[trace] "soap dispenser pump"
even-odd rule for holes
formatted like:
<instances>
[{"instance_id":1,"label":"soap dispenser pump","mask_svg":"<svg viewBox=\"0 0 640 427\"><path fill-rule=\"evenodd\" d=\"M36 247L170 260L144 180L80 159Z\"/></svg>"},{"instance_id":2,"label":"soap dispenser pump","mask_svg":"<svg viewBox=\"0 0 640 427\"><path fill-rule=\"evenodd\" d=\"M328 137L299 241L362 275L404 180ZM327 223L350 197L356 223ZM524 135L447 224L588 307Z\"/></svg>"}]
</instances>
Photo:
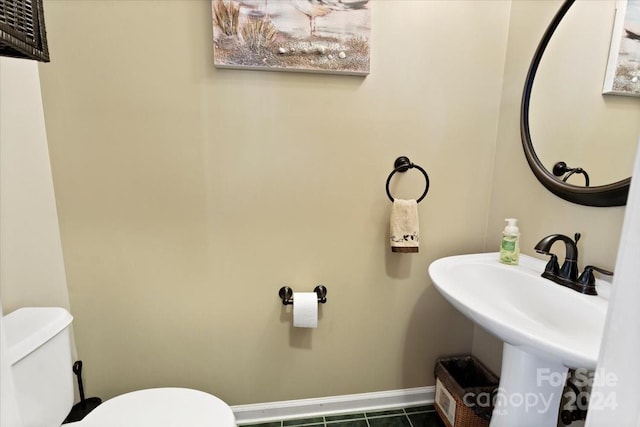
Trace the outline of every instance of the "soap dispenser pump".
<instances>
[{"instance_id":1,"label":"soap dispenser pump","mask_svg":"<svg viewBox=\"0 0 640 427\"><path fill-rule=\"evenodd\" d=\"M519 245L519 239L520 235L519 230L516 224L517 219L513 218L508 218L504 220L508 223L502 234L502 239L500 249L500 254L499 258L500 262L510 265L517 265L519 261L520 250Z\"/></svg>"}]
</instances>

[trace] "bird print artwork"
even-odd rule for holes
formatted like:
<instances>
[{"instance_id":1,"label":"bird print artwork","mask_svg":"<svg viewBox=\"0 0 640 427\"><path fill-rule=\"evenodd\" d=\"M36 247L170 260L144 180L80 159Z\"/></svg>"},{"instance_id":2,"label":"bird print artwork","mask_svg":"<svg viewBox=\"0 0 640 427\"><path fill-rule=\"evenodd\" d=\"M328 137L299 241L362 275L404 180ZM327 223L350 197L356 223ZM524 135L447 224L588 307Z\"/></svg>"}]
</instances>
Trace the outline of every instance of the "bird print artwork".
<instances>
[{"instance_id":1,"label":"bird print artwork","mask_svg":"<svg viewBox=\"0 0 640 427\"><path fill-rule=\"evenodd\" d=\"M214 63L216 67L264 70L314 72L358 75L365 76L369 73L370 57L370 9L373 3L369 0L212 0L212 10L214 53Z\"/></svg>"},{"instance_id":2,"label":"bird print artwork","mask_svg":"<svg viewBox=\"0 0 640 427\"><path fill-rule=\"evenodd\" d=\"M362 9L368 2L368 0L351 1L333 0L290 0L294 7L309 18L310 36L314 35L316 29L315 22L315 18L324 16L335 10L340 11L346 11L350 9Z\"/></svg>"},{"instance_id":3,"label":"bird print artwork","mask_svg":"<svg viewBox=\"0 0 640 427\"><path fill-rule=\"evenodd\" d=\"M603 93L608 94L635 96L640 96L640 0L627 0L625 5L620 5L616 12L616 17L613 30L608 64L605 77Z\"/></svg>"},{"instance_id":4,"label":"bird print artwork","mask_svg":"<svg viewBox=\"0 0 640 427\"><path fill-rule=\"evenodd\" d=\"M627 29L625 29L626 35L626 37L633 40L640 41L640 34L634 32Z\"/></svg>"}]
</instances>

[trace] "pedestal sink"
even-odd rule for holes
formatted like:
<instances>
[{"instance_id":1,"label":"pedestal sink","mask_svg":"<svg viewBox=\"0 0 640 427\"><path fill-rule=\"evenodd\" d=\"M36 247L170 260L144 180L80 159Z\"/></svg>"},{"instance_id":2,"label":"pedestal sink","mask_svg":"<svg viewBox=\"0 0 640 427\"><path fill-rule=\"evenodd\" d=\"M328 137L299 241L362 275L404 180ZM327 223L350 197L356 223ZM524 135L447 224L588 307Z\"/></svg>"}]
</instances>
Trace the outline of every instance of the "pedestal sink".
<instances>
[{"instance_id":1,"label":"pedestal sink","mask_svg":"<svg viewBox=\"0 0 640 427\"><path fill-rule=\"evenodd\" d=\"M598 296L584 295L540 277L546 262L523 254L517 267L499 263L497 252L446 257L435 261L429 267L429 273L438 291L459 311L504 342L500 385L490 427L555 427L566 375L569 368L595 369L603 332L611 285L603 281L596 281Z\"/></svg>"}]
</instances>

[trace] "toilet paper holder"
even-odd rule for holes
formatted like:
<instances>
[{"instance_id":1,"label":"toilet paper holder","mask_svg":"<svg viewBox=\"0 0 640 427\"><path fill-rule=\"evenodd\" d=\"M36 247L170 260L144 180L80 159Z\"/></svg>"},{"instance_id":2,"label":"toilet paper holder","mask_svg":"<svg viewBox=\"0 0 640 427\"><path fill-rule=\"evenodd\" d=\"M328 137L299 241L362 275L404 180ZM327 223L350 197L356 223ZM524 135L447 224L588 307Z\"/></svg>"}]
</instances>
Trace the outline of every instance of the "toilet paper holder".
<instances>
[{"instance_id":1,"label":"toilet paper holder","mask_svg":"<svg viewBox=\"0 0 640 427\"><path fill-rule=\"evenodd\" d=\"M293 300L293 290L287 286L282 286L279 291L279 296L282 300L283 305L293 305L294 301ZM318 302L323 304L327 302L327 298L326 297L327 291L326 287L322 285L317 285L313 291L317 294L318 298Z\"/></svg>"}]
</instances>

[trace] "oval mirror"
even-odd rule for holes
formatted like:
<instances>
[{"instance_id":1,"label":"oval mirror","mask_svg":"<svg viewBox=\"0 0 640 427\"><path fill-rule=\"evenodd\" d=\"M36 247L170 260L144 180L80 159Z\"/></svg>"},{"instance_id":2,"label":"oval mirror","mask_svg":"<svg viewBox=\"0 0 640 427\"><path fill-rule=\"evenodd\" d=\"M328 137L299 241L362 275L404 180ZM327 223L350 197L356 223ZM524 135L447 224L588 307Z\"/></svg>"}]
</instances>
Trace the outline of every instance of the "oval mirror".
<instances>
[{"instance_id":1,"label":"oval mirror","mask_svg":"<svg viewBox=\"0 0 640 427\"><path fill-rule=\"evenodd\" d=\"M570 202L591 206L620 206L626 204L633 159L640 125L637 115L638 98L602 95L602 86L610 42L615 2L587 2L575 6L570 16L565 17L575 0L565 0L546 30L535 52L526 78L521 105L520 127L522 143L527 161L537 179L554 194ZM561 74L557 70L571 70L571 75ZM597 69L598 64L602 64L600 72L584 72ZM557 28L564 17L565 23L561 29ZM554 40L550 47L551 39L555 32ZM615 126L624 122L626 126ZM612 17L604 20L603 15ZM629 122L638 124L629 126Z\"/></svg>"}]
</instances>

